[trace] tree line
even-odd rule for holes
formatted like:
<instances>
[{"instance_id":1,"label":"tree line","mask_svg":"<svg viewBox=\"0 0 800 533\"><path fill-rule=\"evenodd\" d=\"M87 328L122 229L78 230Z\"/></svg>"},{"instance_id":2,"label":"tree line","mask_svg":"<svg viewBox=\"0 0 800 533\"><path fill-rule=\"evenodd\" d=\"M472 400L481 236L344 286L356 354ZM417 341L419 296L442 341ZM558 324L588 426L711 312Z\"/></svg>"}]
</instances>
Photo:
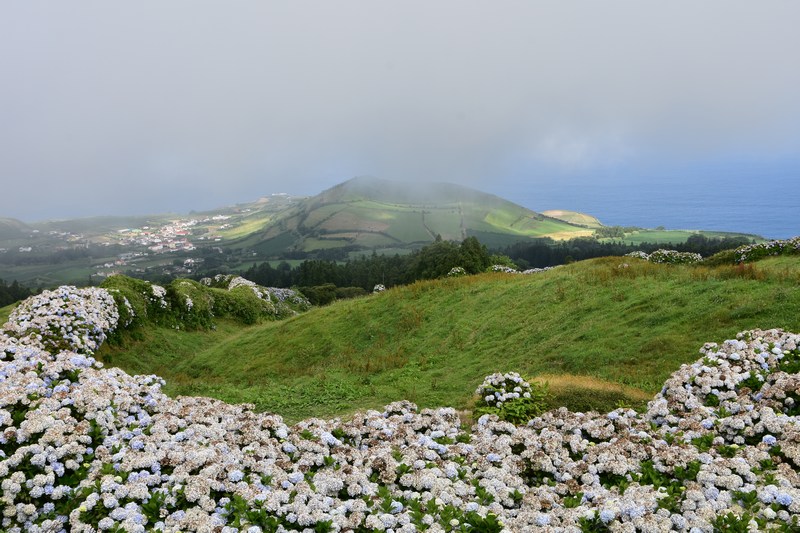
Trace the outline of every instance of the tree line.
<instances>
[{"instance_id":1,"label":"tree line","mask_svg":"<svg viewBox=\"0 0 800 533\"><path fill-rule=\"evenodd\" d=\"M21 285L15 280L11 284L7 284L6 280L0 279L0 307L4 307L13 303L27 298L35 293L34 291Z\"/></svg>"},{"instance_id":2,"label":"tree line","mask_svg":"<svg viewBox=\"0 0 800 533\"><path fill-rule=\"evenodd\" d=\"M666 247L682 251L699 253L706 257L718 252L750 243L749 239L736 237L712 238L700 234L690 236L685 243L668 245L655 243L627 244L619 241L603 242L593 238L579 238L566 241L556 241L546 238L523 242L501 249L490 250L475 237L469 237L460 243L444 241L440 238L425 247L406 255L371 255L339 262L326 259L308 259L294 267L284 261L273 267L269 262L254 265L242 273L242 276L263 286L286 287L299 287L314 304L323 304L333 300L361 295L372 291L375 285L381 284L387 287L412 283L419 280L443 277L454 267L459 266L471 274L485 271L493 264L503 264L520 269L554 266L574 261L607 256L619 256L638 250L651 253L657 249Z\"/></svg>"},{"instance_id":3,"label":"tree line","mask_svg":"<svg viewBox=\"0 0 800 533\"><path fill-rule=\"evenodd\" d=\"M661 248L673 249L678 251L698 253L705 258L724 250L733 249L746 244L752 244L753 240L742 237L710 237L700 234L694 234L689 237L686 242L677 244L651 243L630 244L620 241L600 241L592 237L575 238L565 241L555 241L549 238L536 239L529 242L520 242L507 247L500 251L515 261L520 268L539 268L558 265L580 260L609 256L621 256L637 250L649 253Z\"/></svg>"},{"instance_id":4,"label":"tree line","mask_svg":"<svg viewBox=\"0 0 800 533\"><path fill-rule=\"evenodd\" d=\"M307 260L292 268L285 260L274 267L269 263L256 264L243 272L242 276L261 285L281 287L298 287L312 302L357 295L372 291L378 283L387 287L406 284L423 279L432 279L444 276L455 266L463 267L467 273L484 272L495 260L486 247L474 237L469 237L460 243L445 241L438 237L433 243L409 254L388 256L374 254L341 262L319 259ZM346 292L341 288L350 288Z\"/></svg>"}]
</instances>

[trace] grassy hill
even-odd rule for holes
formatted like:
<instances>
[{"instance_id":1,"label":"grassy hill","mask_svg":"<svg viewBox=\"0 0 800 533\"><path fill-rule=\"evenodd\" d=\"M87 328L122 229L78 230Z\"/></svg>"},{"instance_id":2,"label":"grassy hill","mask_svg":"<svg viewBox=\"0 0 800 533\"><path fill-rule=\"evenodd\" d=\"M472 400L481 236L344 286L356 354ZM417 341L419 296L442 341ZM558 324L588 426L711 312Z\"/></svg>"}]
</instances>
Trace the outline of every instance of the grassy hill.
<instances>
[{"instance_id":1,"label":"grassy hill","mask_svg":"<svg viewBox=\"0 0 800 533\"><path fill-rule=\"evenodd\" d=\"M354 178L302 201L295 207L266 225L263 232L247 236L237 244L267 253L291 246L295 250L309 251L347 246L360 246L372 248L409 247L431 242L438 235L447 240L460 240L473 235L489 246L501 246L524 238L546 236L559 239L590 235L589 229L535 212L498 197L458 185L440 183L411 185L374 178Z\"/></svg>"},{"instance_id":2,"label":"grassy hill","mask_svg":"<svg viewBox=\"0 0 800 533\"><path fill-rule=\"evenodd\" d=\"M406 254L440 237L457 242L473 235L490 248L499 249L543 236L559 241L594 235L600 229L610 240L640 243L680 244L699 232L708 237L739 237L743 234L680 230L634 230L614 236L592 215L563 210L536 212L499 197L456 184L412 184L365 177L348 180L311 197L294 197L282 193L272 194L251 202L183 215L157 214L146 216L106 216L25 224L14 219L0 218L0 279L15 280L28 286L52 287L62 284L96 283L114 272L153 278L190 276L199 268L211 272L222 266L241 273L254 263L295 258L309 258L342 260L375 252L388 255ZM197 260L190 269L181 263L187 259Z\"/></svg>"},{"instance_id":3,"label":"grassy hill","mask_svg":"<svg viewBox=\"0 0 800 533\"><path fill-rule=\"evenodd\" d=\"M13 310L16 304L12 304L4 307L0 307L0 326L6 323L10 314Z\"/></svg>"},{"instance_id":4,"label":"grassy hill","mask_svg":"<svg viewBox=\"0 0 800 533\"><path fill-rule=\"evenodd\" d=\"M17 239L22 238L29 234L31 230L26 224L16 219L0 217L0 241Z\"/></svg>"},{"instance_id":5,"label":"grassy hill","mask_svg":"<svg viewBox=\"0 0 800 533\"><path fill-rule=\"evenodd\" d=\"M584 226L591 228L598 228L602 226L602 224L596 217L583 213L565 210L546 210L541 213L546 216L564 221L573 224Z\"/></svg>"},{"instance_id":6,"label":"grassy hill","mask_svg":"<svg viewBox=\"0 0 800 533\"><path fill-rule=\"evenodd\" d=\"M581 262L533 275L490 274L418 283L357 300L343 301L282 322L262 324L245 328L221 320L216 330L190 333L160 328L142 330L139 339L103 348L100 358L134 373L156 373L166 378L168 393L213 396L229 401L255 403L258 409L276 412L294 420L311 416L339 415L405 398L424 406L450 405L469 409L472 393L485 375L497 371L513 371L550 380L555 402L576 409L609 408L619 401L636 404L659 390L665 378L682 363L695 360L703 342L726 340L744 329L777 327L800 330L800 260L796 257L781 257L746 265L714 267L657 265L631 258L605 258Z\"/></svg>"}]
</instances>

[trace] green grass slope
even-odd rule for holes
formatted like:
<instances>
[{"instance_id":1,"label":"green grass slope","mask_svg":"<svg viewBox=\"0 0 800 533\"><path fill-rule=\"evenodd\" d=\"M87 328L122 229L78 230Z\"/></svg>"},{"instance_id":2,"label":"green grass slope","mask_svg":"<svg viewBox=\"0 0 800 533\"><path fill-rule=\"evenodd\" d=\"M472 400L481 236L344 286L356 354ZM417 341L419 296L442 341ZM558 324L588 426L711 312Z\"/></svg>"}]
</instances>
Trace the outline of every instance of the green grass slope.
<instances>
[{"instance_id":1,"label":"green grass slope","mask_svg":"<svg viewBox=\"0 0 800 533\"><path fill-rule=\"evenodd\" d=\"M0 307L0 327L7 322L10 315L13 310L16 306L16 304L12 304L4 307Z\"/></svg>"},{"instance_id":2,"label":"green grass slope","mask_svg":"<svg viewBox=\"0 0 800 533\"><path fill-rule=\"evenodd\" d=\"M16 219L0 217L0 241L16 239L22 238L30 234L31 228L24 223Z\"/></svg>"},{"instance_id":3,"label":"green grass slope","mask_svg":"<svg viewBox=\"0 0 800 533\"><path fill-rule=\"evenodd\" d=\"M497 371L517 371L532 377L546 375L553 383L555 402L576 409L607 408L620 399L633 403L657 392L667 376L685 362L694 361L703 342L724 340L745 329L777 327L800 330L800 260L785 256L750 265L717 267L657 265L630 258L606 258L581 262L531 276L492 274L418 283L365 298L340 302L285 321L242 328L221 322L216 331L191 333L155 328L143 331L143 339L123 347L106 347L100 354L107 362L136 373L157 373L167 379L168 393L213 396L229 401L255 403L258 409L276 412L292 420L313 416L332 416L408 398L422 406L450 405L468 409L472 393L485 375Z\"/></svg>"},{"instance_id":4,"label":"green grass slope","mask_svg":"<svg viewBox=\"0 0 800 533\"><path fill-rule=\"evenodd\" d=\"M625 234L625 238L613 238L601 239L607 241L617 241L633 245L644 243L677 244L686 242L688 238L694 235L702 235L708 238L718 238L722 239L728 237L732 238L743 237L756 240L758 242L764 242L763 237L753 234L700 230L676 230L640 229Z\"/></svg>"},{"instance_id":5,"label":"green grass slope","mask_svg":"<svg viewBox=\"0 0 800 533\"><path fill-rule=\"evenodd\" d=\"M542 212L544 215L571 223L588 227L595 228L602 227L602 223L594 216L578 212L566 210L547 210Z\"/></svg>"},{"instance_id":6,"label":"green grass slope","mask_svg":"<svg viewBox=\"0 0 800 533\"><path fill-rule=\"evenodd\" d=\"M274 243L292 243L295 249L307 251L353 245L380 248L415 245L431 242L439 234L446 240L462 240L470 235L480 235L482 242L490 246L506 244L511 236L514 240L547 236L559 239L589 235L591 230L554 218L547 217L501 198L459 185L445 184L412 185L373 178L354 178L305 200L266 227L260 237L248 236L241 243L258 250L273 248Z\"/></svg>"}]
</instances>

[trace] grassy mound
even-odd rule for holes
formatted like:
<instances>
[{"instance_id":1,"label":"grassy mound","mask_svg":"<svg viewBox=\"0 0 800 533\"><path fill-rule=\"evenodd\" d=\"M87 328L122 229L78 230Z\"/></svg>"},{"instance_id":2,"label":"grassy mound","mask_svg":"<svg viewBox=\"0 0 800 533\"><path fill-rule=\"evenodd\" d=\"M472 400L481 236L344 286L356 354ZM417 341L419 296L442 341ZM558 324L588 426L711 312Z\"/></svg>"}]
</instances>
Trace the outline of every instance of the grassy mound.
<instances>
[{"instance_id":1,"label":"grassy mound","mask_svg":"<svg viewBox=\"0 0 800 533\"><path fill-rule=\"evenodd\" d=\"M102 348L99 357L132 373L157 373L166 379L169 394L206 395L232 402L254 403L258 409L278 413L294 421L309 416L339 415L405 398L425 407L447 405L467 410L471 404L473 391L488 373L516 371L535 381L539 375L583 377L572 385L553 387L556 400L573 409L610 409L621 403L640 404L645 395L657 392L668 375L683 363L696 359L696 349L708 339L730 338L743 329L776 327L800 330L800 261L797 257L781 257L739 266L659 265L632 258L605 258L582 262L527 276L497 273L416 283L366 298L339 302L287 320L242 327L217 320L217 331L185 332L156 327L145 329L142 341ZM617 389L587 386L586 376L621 386Z\"/></svg>"},{"instance_id":2,"label":"grassy mound","mask_svg":"<svg viewBox=\"0 0 800 533\"><path fill-rule=\"evenodd\" d=\"M0 308L0 325L4 324L8 319L16 304L13 304Z\"/></svg>"}]
</instances>

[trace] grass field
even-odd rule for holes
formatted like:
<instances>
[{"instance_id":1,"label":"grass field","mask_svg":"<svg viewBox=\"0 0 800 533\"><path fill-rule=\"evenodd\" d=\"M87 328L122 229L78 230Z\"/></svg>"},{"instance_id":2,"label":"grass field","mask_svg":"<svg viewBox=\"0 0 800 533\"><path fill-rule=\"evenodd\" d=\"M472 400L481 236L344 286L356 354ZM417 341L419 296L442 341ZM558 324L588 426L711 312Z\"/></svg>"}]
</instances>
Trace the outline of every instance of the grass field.
<instances>
[{"instance_id":1,"label":"grass field","mask_svg":"<svg viewBox=\"0 0 800 533\"><path fill-rule=\"evenodd\" d=\"M15 266L7 265L0 266L0 279L11 280L16 280L25 285L33 287L41 285L48 287L52 287L64 284L74 284L87 285L90 275L98 269L92 269L92 265L115 261L116 257L112 256L104 258L82 258L70 261L65 261L57 265L48 264Z\"/></svg>"},{"instance_id":2,"label":"grass field","mask_svg":"<svg viewBox=\"0 0 800 533\"><path fill-rule=\"evenodd\" d=\"M554 404L580 409L613 407L617 402L636 404L659 390L665 378L683 363L695 360L703 342L726 340L743 329L780 327L800 331L800 261L796 258L771 259L754 265L715 267L666 266L625 258L628 268L620 267L623 258L605 258L581 262L532 276L492 274L418 283L357 300L342 301L288 320L243 328L220 322L217 331L189 333L155 328L142 332L142 339L119 347L105 347L100 355L108 362L132 372L158 373L167 379L167 393L214 396L228 401L253 403L261 410L276 412L292 420L313 416L341 415L405 398L424 406L450 405L464 409L469 407L473 392L484 376L495 371L518 371L531 377L546 376L553 381Z\"/></svg>"},{"instance_id":3,"label":"grass field","mask_svg":"<svg viewBox=\"0 0 800 533\"><path fill-rule=\"evenodd\" d=\"M601 227L602 225L596 217L583 213L564 210L548 210L541 213L544 215L571 223L594 228Z\"/></svg>"},{"instance_id":4,"label":"grass field","mask_svg":"<svg viewBox=\"0 0 800 533\"><path fill-rule=\"evenodd\" d=\"M676 244L685 242L691 235L701 234L709 238L715 238L736 237L745 236L749 238L754 238L759 242L763 240L754 235L708 231L686 230L667 230L643 229L630 233L626 234L624 239L604 239L602 240L621 241L627 244L640 244L645 242L666 244L669 243Z\"/></svg>"},{"instance_id":5,"label":"grass field","mask_svg":"<svg viewBox=\"0 0 800 533\"><path fill-rule=\"evenodd\" d=\"M222 236L227 239L234 239L241 238L256 232L262 231L269 223L272 217L270 214L257 213L259 214L245 218L232 228L216 231Z\"/></svg>"},{"instance_id":6,"label":"grass field","mask_svg":"<svg viewBox=\"0 0 800 533\"><path fill-rule=\"evenodd\" d=\"M16 304L11 304L11 305L0 308L0 326L6 323L10 314L13 310Z\"/></svg>"},{"instance_id":7,"label":"grass field","mask_svg":"<svg viewBox=\"0 0 800 533\"><path fill-rule=\"evenodd\" d=\"M429 195L404 189L381 180L362 180L356 179L342 184L306 201L300 210L286 217L283 224L303 238L302 250L309 251L333 246L318 239L323 235L356 234L349 240L340 242L373 247L395 246L399 243L407 245L432 241L437 234L446 240L462 240L466 235L480 233L504 235L521 239L548 236L559 239L590 235L592 231L550 218L543 218L528 209L494 196L455 186L446 186L441 190L431 190Z\"/></svg>"}]
</instances>

